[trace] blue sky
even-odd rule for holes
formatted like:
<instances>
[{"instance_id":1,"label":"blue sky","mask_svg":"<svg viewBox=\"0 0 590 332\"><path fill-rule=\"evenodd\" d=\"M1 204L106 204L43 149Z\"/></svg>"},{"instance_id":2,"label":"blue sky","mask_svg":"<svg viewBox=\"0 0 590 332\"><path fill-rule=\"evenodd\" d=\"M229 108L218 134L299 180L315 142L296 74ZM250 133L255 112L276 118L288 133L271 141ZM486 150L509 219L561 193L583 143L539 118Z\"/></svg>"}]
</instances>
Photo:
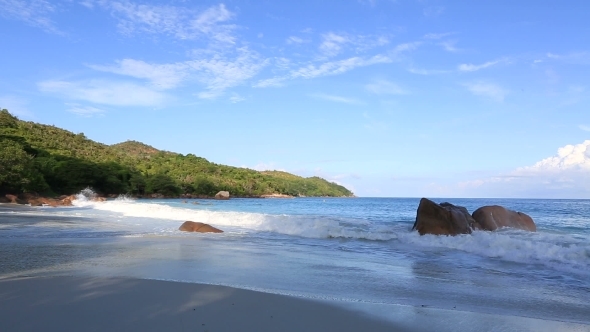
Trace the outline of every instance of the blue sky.
<instances>
[{"instance_id":1,"label":"blue sky","mask_svg":"<svg viewBox=\"0 0 590 332\"><path fill-rule=\"evenodd\" d=\"M201 156L213 162L261 170L278 169L305 176L318 175L351 188L358 196L431 197L523 197L590 198L590 4L586 1L468 1L405 0L273 1L42 1L0 0L0 105L23 119L55 125L109 145L132 138L160 149Z\"/></svg>"}]
</instances>

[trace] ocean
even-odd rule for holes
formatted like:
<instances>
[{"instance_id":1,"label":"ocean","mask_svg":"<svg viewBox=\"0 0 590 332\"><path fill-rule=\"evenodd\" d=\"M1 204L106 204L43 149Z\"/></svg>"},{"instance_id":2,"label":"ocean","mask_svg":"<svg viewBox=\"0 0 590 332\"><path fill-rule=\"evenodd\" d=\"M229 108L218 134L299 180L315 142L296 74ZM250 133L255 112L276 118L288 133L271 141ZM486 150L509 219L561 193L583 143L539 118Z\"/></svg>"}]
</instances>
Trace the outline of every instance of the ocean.
<instances>
[{"instance_id":1,"label":"ocean","mask_svg":"<svg viewBox=\"0 0 590 332\"><path fill-rule=\"evenodd\" d=\"M99 202L89 200L87 191L80 194L73 207L37 207L0 205L0 278L55 275L114 276L213 284L316 299L361 304L401 305L427 308L517 316L590 324L590 200L504 199L432 199L438 203L447 201L465 207L471 212L483 205L499 205L529 214L539 229L535 233L507 228L492 232L481 231L452 237L427 235L421 236L411 230L420 198L345 198L231 199L226 201L194 199L149 200L122 198ZM220 234L181 233L177 228L186 220L208 223L225 231Z\"/></svg>"}]
</instances>

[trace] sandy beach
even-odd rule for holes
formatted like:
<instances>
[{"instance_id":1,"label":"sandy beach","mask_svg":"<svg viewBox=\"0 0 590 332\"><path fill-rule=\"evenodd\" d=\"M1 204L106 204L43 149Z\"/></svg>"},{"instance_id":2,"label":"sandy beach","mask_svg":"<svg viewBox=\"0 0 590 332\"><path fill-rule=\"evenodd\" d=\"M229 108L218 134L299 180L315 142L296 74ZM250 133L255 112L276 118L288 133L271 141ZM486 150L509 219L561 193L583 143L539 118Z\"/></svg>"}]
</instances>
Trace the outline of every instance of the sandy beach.
<instances>
[{"instance_id":1,"label":"sandy beach","mask_svg":"<svg viewBox=\"0 0 590 332\"><path fill-rule=\"evenodd\" d=\"M464 331L589 331L590 327L586 325L526 318L403 306L339 304L215 285L124 278L65 277L54 276L10 278L0 280L0 331L250 331Z\"/></svg>"},{"instance_id":2,"label":"sandy beach","mask_svg":"<svg viewBox=\"0 0 590 332\"><path fill-rule=\"evenodd\" d=\"M297 331L395 331L400 329L393 324L334 306L303 299L220 286L133 279L111 278L44 277L0 280L0 331L7 331Z\"/></svg>"}]
</instances>

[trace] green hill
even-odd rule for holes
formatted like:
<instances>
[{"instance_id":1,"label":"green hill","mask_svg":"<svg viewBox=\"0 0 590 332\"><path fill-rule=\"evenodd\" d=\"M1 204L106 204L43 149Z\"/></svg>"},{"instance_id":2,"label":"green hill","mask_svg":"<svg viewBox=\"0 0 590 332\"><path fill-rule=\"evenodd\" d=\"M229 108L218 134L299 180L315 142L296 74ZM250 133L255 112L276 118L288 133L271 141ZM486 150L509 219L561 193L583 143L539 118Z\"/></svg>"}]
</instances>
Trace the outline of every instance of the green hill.
<instances>
[{"instance_id":1,"label":"green hill","mask_svg":"<svg viewBox=\"0 0 590 332\"><path fill-rule=\"evenodd\" d=\"M250 197L272 194L280 194L310 196L351 196L352 192L344 187L317 177L305 178L284 172L274 171L260 172L249 169L216 164L191 154L186 155L160 150L140 142L128 141L110 146L89 140L82 134L75 134L57 127L18 120L6 110L0 110L0 194L34 192L44 194L74 194L87 187L91 187L100 194L129 194L142 196L156 194L172 197L177 197L184 194L205 197L210 197L221 190L228 190L233 196Z\"/></svg>"}]
</instances>

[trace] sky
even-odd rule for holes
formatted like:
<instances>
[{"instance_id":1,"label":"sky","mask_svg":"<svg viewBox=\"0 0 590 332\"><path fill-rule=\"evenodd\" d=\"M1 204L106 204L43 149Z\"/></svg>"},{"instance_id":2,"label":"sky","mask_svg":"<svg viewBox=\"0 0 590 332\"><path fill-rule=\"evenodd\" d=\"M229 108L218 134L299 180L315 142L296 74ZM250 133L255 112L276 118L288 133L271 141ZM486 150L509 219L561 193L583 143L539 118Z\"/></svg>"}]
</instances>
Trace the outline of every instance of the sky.
<instances>
[{"instance_id":1,"label":"sky","mask_svg":"<svg viewBox=\"0 0 590 332\"><path fill-rule=\"evenodd\" d=\"M0 105L23 120L58 126L107 145L134 139L163 150L204 157L211 162L260 170L281 170L304 176L320 176L345 186L361 197L451 197L590 198L590 1L518 0L446 1L442 0L206 1L0 0Z\"/></svg>"}]
</instances>

